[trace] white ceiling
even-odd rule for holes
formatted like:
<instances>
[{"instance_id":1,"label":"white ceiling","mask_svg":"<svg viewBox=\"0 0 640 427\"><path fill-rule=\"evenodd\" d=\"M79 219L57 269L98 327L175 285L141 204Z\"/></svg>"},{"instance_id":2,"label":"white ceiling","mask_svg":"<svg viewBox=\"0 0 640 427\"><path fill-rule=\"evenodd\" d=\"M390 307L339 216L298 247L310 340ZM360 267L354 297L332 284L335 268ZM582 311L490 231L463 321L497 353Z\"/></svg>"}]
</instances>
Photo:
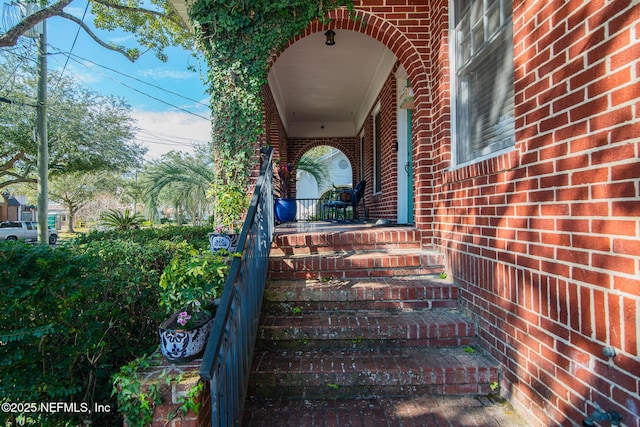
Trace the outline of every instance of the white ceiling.
<instances>
[{"instance_id":1,"label":"white ceiling","mask_svg":"<svg viewBox=\"0 0 640 427\"><path fill-rule=\"evenodd\" d=\"M278 57L269 74L269 82L282 120L289 137L316 137L355 136L373 105L381 88L396 62L396 58L390 50L374 39L357 32L346 30L336 30L335 45L326 46L324 32L315 33L298 41L288 48Z\"/></svg>"}]
</instances>

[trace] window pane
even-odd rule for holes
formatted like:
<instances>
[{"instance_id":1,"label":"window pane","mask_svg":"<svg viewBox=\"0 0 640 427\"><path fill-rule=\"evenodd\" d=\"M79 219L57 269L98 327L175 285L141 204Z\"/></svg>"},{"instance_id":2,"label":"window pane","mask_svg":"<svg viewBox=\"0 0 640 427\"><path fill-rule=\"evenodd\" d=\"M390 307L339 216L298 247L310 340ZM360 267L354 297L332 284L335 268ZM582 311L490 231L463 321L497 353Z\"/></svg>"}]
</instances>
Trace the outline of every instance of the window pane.
<instances>
[{"instance_id":1,"label":"window pane","mask_svg":"<svg viewBox=\"0 0 640 427\"><path fill-rule=\"evenodd\" d=\"M471 40L469 35L459 42L459 51L458 61L459 67L463 66L469 59L471 55Z\"/></svg>"},{"instance_id":2,"label":"window pane","mask_svg":"<svg viewBox=\"0 0 640 427\"><path fill-rule=\"evenodd\" d=\"M485 31L484 27L481 21L481 23L475 26L473 30L473 49L472 49L474 54L480 50L484 43L484 31Z\"/></svg>"},{"instance_id":3,"label":"window pane","mask_svg":"<svg viewBox=\"0 0 640 427\"><path fill-rule=\"evenodd\" d=\"M488 11L487 15L488 37L490 38L497 33L501 25L499 3L494 3Z\"/></svg>"},{"instance_id":4,"label":"window pane","mask_svg":"<svg viewBox=\"0 0 640 427\"><path fill-rule=\"evenodd\" d=\"M470 8L471 20L472 26L474 26L480 22L483 18L484 13L483 6L483 0L476 0L471 2L471 10Z\"/></svg>"},{"instance_id":5,"label":"window pane","mask_svg":"<svg viewBox=\"0 0 640 427\"><path fill-rule=\"evenodd\" d=\"M512 15L512 0L502 0L503 18L504 21L508 20Z\"/></svg>"},{"instance_id":6,"label":"window pane","mask_svg":"<svg viewBox=\"0 0 640 427\"><path fill-rule=\"evenodd\" d=\"M454 10L455 16L457 20L456 22L459 22L459 17L460 19L463 15L467 15L470 7L470 2L466 1L455 1L454 4Z\"/></svg>"}]
</instances>

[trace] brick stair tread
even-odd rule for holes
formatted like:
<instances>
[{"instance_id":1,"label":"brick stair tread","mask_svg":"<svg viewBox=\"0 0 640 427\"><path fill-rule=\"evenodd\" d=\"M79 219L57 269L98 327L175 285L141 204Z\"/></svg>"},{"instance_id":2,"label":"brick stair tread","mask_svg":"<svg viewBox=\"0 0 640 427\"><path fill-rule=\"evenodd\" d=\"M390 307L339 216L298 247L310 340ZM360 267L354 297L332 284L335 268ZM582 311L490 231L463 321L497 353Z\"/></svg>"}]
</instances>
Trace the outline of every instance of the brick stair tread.
<instances>
[{"instance_id":1,"label":"brick stair tread","mask_svg":"<svg viewBox=\"0 0 640 427\"><path fill-rule=\"evenodd\" d=\"M343 243L332 245L309 247L311 246L272 246L270 254L274 257L295 256L325 255L336 254L355 251L364 252L403 250L419 251L423 250L431 252L435 252L434 250L422 249L422 245L418 242L384 242L386 243L366 244L359 244Z\"/></svg>"},{"instance_id":2,"label":"brick stair tread","mask_svg":"<svg viewBox=\"0 0 640 427\"><path fill-rule=\"evenodd\" d=\"M300 234L275 234L273 247L287 252L301 248L308 253L334 248L386 248L396 245L403 246L420 246L420 232L413 227L396 227L382 231L376 227L368 227L357 230L345 230L335 229L331 231L327 230L319 232L307 232Z\"/></svg>"},{"instance_id":3,"label":"brick stair tread","mask_svg":"<svg viewBox=\"0 0 640 427\"><path fill-rule=\"evenodd\" d=\"M328 254L297 255L280 257L276 256L270 256L269 278L300 278L333 279L371 277L384 277L431 274L440 272L444 269L442 254L432 251L411 249L409 250L357 251L346 251Z\"/></svg>"},{"instance_id":4,"label":"brick stair tread","mask_svg":"<svg viewBox=\"0 0 640 427\"><path fill-rule=\"evenodd\" d=\"M339 400L324 400L269 398L260 398L252 397L247 399L242 425L246 427L265 427L272 426L287 427L320 426L357 427L386 426L419 427L430 426L447 426L524 427L529 425L516 415L513 409L502 401L482 396L445 396L414 395L400 398L358 398Z\"/></svg>"},{"instance_id":5,"label":"brick stair tread","mask_svg":"<svg viewBox=\"0 0 640 427\"><path fill-rule=\"evenodd\" d=\"M304 312L299 314L287 313L262 313L258 335L259 339L278 340L297 340L301 339L324 340L417 340L434 339L473 338L476 333L475 323L461 316L457 311L439 310L385 312L378 310L360 311L334 311Z\"/></svg>"},{"instance_id":6,"label":"brick stair tread","mask_svg":"<svg viewBox=\"0 0 640 427\"><path fill-rule=\"evenodd\" d=\"M351 247L347 248L318 253L296 253L280 255L276 253L270 253L270 259L275 261L280 260L293 260L297 259L314 260L316 259L355 260L378 259L386 257L411 257L430 256L434 257L440 255L440 252L428 249L412 248L393 248L389 249L385 248L356 248Z\"/></svg>"},{"instance_id":7,"label":"brick stair tread","mask_svg":"<svg viewBox=\"0 0 640 427\"><path fill-rule=\"evenodd\" d=\"M498 380L497 362L480 352L468 353L462 347L441 348L416 348L355 350L275 351L265 350L256 352L253 362L250 380L250 394L265 396L275 392L280 395L315 396L332 395L338 398L362 396L405 395L413 391L440 394L486 394L490 392L490 384Z\"/></svg>"},{"instance_id":8,"label":"brick stair tread","mask_svg":"<svg viewBox=\"0 0 640 427\"><path fill-rule=\"evenodd\" d=\"M341 301L370 300L374 301L393 300L440 299L458 299L458 286L447 280L437 279L437 275L415 275L417 276L368 278L354 279L332 279L328 280L308 279L270 279L266 286L265 299L269 301Z\"/></svg>"}]
</instances>

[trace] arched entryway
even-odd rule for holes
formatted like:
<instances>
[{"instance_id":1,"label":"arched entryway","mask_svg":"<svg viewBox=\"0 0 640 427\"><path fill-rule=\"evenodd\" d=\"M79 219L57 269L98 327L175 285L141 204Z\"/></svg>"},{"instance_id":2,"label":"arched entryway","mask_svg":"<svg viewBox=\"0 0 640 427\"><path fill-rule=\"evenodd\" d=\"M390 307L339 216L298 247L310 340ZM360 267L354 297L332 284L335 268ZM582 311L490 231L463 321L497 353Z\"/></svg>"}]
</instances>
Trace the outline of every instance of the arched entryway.
<instances>
[{"instance_id":1,"label":"arched entryway","mask_svg":"<svg viewBox=\"0 0 640 427\"><path fill-rule=\"evenodd\" d=\"M417 178L413 170L404 168L408 158L421 160L426 157L415 156L425 145L428 83L424 78L424 68L417 51L404 34L388 22L362 11L357 11L365 25L357 25L340 9L331 15L332 23L326 27L315 21L279 54L271 65L269 85L285 137L280 139L278 149L280 155L290 161L301 156L303 146L329 141L329 145L342 145L353 166L353 181L367 180L366 198L372 218L386 219L394 222L411 223L414 211L419 211L420 206L413 207L413 200L429 203L420 193L431 194L430 185L413 186ZM401 70L405 81L412 81L412 113L399 114L401 104L397 71ZM335 45L325 45L325 33L330 27L335 33ZM403 179L403 193L399 192L398 182ZM401 116L406 118L404 124L399 124ZM403 147L398 146L403 137Z\"/></svg>"},{"instance_id":2,"label":"arched entryway","mask_svg":"<svg viewBox=\"0 0 640 427\"><path fill-rule=\"evenodd\" d=\"M352 166L350 160L340 149L326 145L319 145L306 150L295 164L296 168L296 179L297 219L309 221L326 219L323 206L327 201L331 192L338 188L352 188Z\"/></svg>"}]
</instances>

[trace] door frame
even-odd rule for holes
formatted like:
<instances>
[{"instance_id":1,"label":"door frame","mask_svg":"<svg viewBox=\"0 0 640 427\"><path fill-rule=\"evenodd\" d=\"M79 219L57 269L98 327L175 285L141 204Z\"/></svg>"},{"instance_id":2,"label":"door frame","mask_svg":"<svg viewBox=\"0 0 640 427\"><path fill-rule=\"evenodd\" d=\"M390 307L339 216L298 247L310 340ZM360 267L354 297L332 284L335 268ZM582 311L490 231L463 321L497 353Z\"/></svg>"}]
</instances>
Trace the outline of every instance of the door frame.
<instances>
[{"instance_id":1,"label":"door frame","mask_svg":"<svg viewBox=\"0 0 640 427\"><path fill-rule=\"evenodd\" d=\"M408 77L403 67L400 67L395 74L396 78L397 98L397 112L396 116L397 122L397 209L397 222L400 224L413 224L414 220L413 209L413 199L412 194L413 190L412 169L412 145L411 110L403 107L403 98L406 94L405 89L407 86Z\"/></svg>"}]
</instances>

